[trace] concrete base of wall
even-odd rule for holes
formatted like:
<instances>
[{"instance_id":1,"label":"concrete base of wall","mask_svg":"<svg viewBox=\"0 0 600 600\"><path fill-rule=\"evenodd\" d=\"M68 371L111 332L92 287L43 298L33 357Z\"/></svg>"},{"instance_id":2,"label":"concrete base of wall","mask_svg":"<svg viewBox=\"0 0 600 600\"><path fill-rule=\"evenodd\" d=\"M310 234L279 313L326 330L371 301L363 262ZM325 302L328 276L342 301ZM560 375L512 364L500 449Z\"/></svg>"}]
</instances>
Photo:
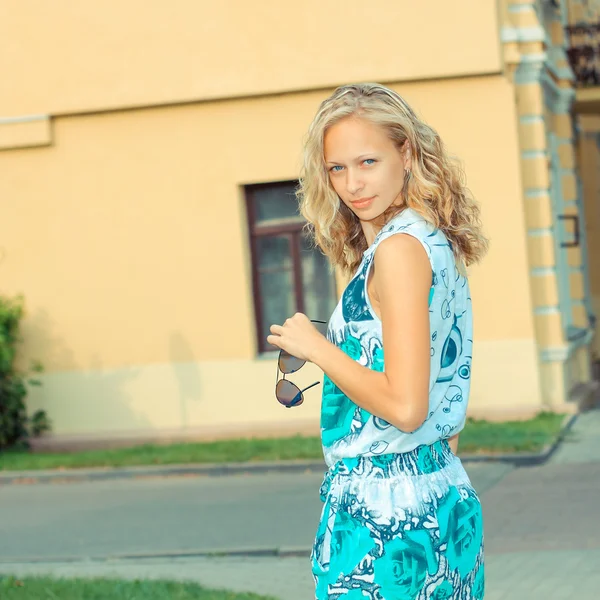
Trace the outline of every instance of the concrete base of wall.
<instances>
[{"instance_id":1,"label":"concrete base of wall","mask_svg":"<svg viewBox=\"0 0 600 600\"><path fill-rule=\"evenodd\" d=\"M217 427L197 427L186 429L147 430L143 431L135 430L115 433L111 432L83 435L60 435L49 433L32 440L32 450L37 451L73 451L91 449L119 448L144 444L157 444L162 445L186 442L206 442L230 439L240 439L289 437L297 435L306 436L320 436L319 421L314 419L293 419L291 420L274 422L262 424L233 423Z\"/></svg>"},{"instance_id":2,"label":"concrete base of wall","mask_svg":"<svg viewBox=\"0 0 600 600\"><path fill-rule=\"evenodd\" d=\"M218 361L146 365L114 370L50 373L41 375L42 386L31 390L28 405L29 411L44 409L52 422L52 433L34 442L35 449L52 450L123 446L135 444L251 437L270 437L296 435L319 435L320 407L320 385L307 393L305 403L297 409L287 410L277 403L274 394L276 363L270 357L252 360ZM476 418L499 421L530 418L542 410L550 410L542 404L535 340L476 341L473 377L468 414ZM322 372L314 365L308 364L291 378L303 388L322 379Z\"/></svg>"},{"instance_id":3,"label":"concrete base of wall","mask_svg":"<svg viewBox=\"0 0 600 600\"><path fill-rule=\"evenodd\" d=\"M56 434L49 433L32 440L32 450L38 452L67 452L96 449L121 448L144 444L155 444L164 445L174 443L197 442L206 442L230 439L275 438L299 435L304 436L320 436L319 419L293 419L285 421L270 422L262 424L234 423L220 426L196 427L187 429L139 430L78 435ZM539 405L516 408L468 407L468 417L496 422L526 420L534 417L541 411L550 411L565 414L574 414L583 406L572 402L560 406L550 407ZM594 396L592 391L584 397L588 400Z\"/></svg>"}]
</instances>

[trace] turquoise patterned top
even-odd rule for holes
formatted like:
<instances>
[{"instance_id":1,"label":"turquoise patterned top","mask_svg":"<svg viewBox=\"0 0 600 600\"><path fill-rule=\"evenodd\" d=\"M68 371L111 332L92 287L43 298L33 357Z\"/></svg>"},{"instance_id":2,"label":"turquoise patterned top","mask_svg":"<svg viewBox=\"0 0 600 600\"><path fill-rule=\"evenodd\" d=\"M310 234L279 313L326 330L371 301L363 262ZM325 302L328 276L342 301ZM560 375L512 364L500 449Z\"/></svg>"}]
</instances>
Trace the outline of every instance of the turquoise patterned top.
<instances>
[{"instance_id":1,"label":"turquoise patterned top","mask_svg":"<svg viewBox=\"0 0 600 600\"><path fill-rule=\"evenodd\" d=\"M362 365L379 372L384 371L384 353L381 322L373 310L368 297L366 284L377 246L385 239L397 233L409 234L421 242L430 260L433 276L429 299L431 364L430 373L429 414L422 426L412 433L404 432L359 407L349 398L325 375L322 396L321 425L322 443L326 462L330 467L342 458L407 452L423 444L429 445L458 433L464 426L470 387L472 352L472 310L468 281L457 269L454 256L448 240L442 231L435 228L414 210L407 208L392 219L380 230L373 243L365 252L356 273L347 286L329 321L327 335L329 340Z\"/></svg>"}]
</instances>

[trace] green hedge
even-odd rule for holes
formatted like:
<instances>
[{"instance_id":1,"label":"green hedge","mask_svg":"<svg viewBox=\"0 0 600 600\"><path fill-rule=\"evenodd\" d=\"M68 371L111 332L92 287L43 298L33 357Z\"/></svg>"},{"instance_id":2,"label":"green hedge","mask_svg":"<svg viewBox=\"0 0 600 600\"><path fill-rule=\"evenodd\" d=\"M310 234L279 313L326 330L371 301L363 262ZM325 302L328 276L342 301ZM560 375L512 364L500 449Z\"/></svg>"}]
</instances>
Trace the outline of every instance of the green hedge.
<instances>
[{"instance_id":1,"label":"green hedge","mask_svg":"<svg viewBox=\"0 0 600 600\"><path fill-rule=\"evenodd\" d=\"M15 360L20 339L20 324L24 314L24 306L22 297L12 298L0 297L0 449L16 447L27 448L30 437L38 435L50 427L46 413L40 410L28 417L25 405L28 385L40 385L39 381L31 375L41 372L42 368L40 364L32 364L29 371L25 373L18 372L15 366Z\"/></svg>"}]
</instances>

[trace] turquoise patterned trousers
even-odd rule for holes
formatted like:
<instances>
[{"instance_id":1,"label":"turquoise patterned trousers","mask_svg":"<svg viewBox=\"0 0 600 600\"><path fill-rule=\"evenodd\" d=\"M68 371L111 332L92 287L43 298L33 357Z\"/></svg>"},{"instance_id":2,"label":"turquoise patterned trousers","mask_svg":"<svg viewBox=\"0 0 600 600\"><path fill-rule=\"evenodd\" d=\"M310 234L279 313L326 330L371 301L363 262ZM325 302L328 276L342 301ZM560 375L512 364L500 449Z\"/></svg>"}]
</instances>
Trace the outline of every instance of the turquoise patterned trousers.
<instances>
[{"instance_id":1,"label":"turquoise patterned trousers","mask_svg":"<svg viewBox=\"0 0 600 600\"><path fill-rule=\"evenodd\" d=\"M312 570L315 581L317 600L482 600L484 595L483 528L480 502L459 459L451 451L446 441L442 440L430 446L421 446L408 453L347 458L336 463L327 473L321 489L321 495L324 505L311 556Z\"/></svg>"}]
</instances>

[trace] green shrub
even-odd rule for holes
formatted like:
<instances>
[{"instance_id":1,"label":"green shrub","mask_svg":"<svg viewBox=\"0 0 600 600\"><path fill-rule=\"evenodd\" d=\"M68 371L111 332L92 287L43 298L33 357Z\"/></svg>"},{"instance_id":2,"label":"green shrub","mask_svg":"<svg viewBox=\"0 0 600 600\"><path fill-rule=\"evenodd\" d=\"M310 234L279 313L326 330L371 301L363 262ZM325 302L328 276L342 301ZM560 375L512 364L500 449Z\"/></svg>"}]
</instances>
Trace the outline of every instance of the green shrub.
<instances>
[{"instance_id":1,"label":"green shrub","mask_svg":"<svg viewBox=\"0 0 600 600\"><path fill-rule=\"evenodd\" d=\"M18 372L15 367L15 359L20 338L20 324L24 313L23 299L19 297L12 299L0 297L0 449L12 447L27 447L29 438L40 434L51 427L45 411L38 411L29 417L26 412L25 401L28 385L40 385L40 381L31 376L35 373L39 373L43 370L39 363L32 364L29 371L25 373Z\"/></svg>"}]
</instances>

